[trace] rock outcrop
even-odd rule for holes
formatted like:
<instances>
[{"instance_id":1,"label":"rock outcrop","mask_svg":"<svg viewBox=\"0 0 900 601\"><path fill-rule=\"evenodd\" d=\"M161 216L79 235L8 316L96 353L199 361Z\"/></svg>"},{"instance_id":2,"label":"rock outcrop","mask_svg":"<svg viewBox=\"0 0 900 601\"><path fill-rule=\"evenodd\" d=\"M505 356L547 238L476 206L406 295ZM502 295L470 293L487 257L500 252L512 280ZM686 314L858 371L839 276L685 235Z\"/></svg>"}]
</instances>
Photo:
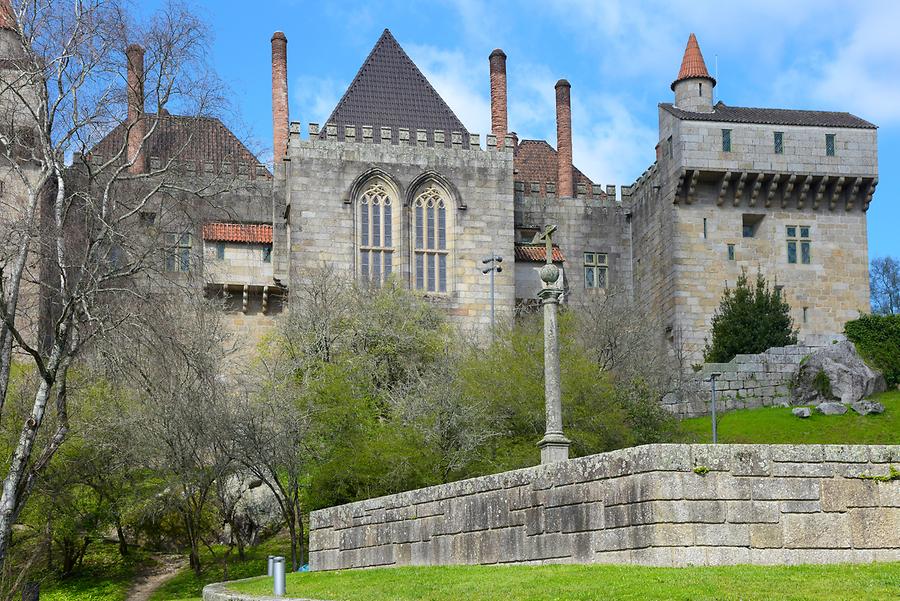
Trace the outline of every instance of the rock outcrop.
<instances>
[{"instance_id":1,"label":"rock outcrop","mask_svg":"<svg viewBox=\"0 0 900 601\"><path fill-rule=\"evenodd\" d=\"M845 404L854 403L872 394L886 390L885 380L881 373L869 367L858 354L852 342L844 341L815 350L801 363L793 393L793 405L817 404L832 401L839 401Z\"/></svg>"}]
</instances>

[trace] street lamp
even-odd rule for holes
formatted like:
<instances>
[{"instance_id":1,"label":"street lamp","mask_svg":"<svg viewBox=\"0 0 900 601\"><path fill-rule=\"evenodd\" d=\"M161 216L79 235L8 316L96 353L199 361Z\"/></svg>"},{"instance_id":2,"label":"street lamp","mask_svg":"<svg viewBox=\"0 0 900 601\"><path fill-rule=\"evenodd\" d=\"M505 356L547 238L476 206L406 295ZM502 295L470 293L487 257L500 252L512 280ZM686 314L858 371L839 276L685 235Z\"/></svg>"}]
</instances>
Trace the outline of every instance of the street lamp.
<instances>
[{"instance_id":1,"label":"street lamp","mask_svg":"<svg viewBox=\"0 0 900 601\"><path fill-rule=\"evenodd\" d=\"M490 313L491 335L493 336L495 321L494 278L494 274L502 272L502 268L500 264L504 259L498 255L494 255L492 251L490 256L484 257L481 262L487 267L482 268L482 273L486 274L490 273Z\"/></svg>"},{"instance_id":2,"label":"street lamp","mask_svg":"<svg viewBox=\"0 0 900 601\"><path fill-rule=\"evenodd\" d=\"M716 393L716 378L720 376L720 373L713 373L710 375L711 389L711 405L712 427L712 440L713 444L717 444L717 416Z\"/></svg>"}]
</instances>

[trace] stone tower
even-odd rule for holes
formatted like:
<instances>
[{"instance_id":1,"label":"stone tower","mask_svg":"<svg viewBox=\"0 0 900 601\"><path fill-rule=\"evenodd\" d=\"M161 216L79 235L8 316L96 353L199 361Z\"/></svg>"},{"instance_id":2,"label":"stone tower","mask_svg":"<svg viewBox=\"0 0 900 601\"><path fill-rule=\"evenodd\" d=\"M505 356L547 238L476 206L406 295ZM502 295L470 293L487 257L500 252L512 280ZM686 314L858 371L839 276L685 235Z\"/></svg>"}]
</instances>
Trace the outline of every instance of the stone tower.
<instances>
[{"instance_id":1,"label":"stone tower","mask_svg":"<svg viewBox=\"0 0 900 601\"><path fill-rule=\"evenodd\" d=\"M675 106L683 110L695 112L713 112L713 90L717 81L709 75L696 36L692 32L689 37L678 76L670 86L675 93Z\"/></svg>"}]
</instances>

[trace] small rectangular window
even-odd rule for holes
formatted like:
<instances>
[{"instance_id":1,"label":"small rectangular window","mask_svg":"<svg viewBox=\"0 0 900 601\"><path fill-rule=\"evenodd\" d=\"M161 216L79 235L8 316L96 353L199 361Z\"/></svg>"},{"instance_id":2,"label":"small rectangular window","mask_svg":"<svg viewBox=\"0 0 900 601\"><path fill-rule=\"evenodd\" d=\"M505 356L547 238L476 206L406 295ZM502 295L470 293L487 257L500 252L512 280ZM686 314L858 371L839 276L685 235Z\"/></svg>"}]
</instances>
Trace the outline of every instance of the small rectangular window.
<instances>
[{"instance_id":1,"label":"small rectangular window","mask_svg":"<svg viewBox=\"0 0 900 601\"><path fill-rule=\"evenodd\" d=\"M731 152L731 137L732 129L722 129L722 152Z\"/></svg>"},{"instance_id":2,"label":"small rectangular window","mask_svg":"<svg viewBox=\"0 0 900 601\"><path fill-rule=\"evenodd\" d=\"M799 262L803 264L811 264L811 226L799 226L791 225L786 226L787 240L787 255L788 263L793 264L798 264L798 245L799 247Z\"/></svg>"},{"instance_id":3,"label":"small rectangular window","mask_svg":"<svg viewBox=\"0 0 900 601\"><path fill-rule=\"evenodd\" d=\"M734 261L735 259L735 245L733 244L728 244L727 247L727 256L729 261Z\"/></svg>"},{"instance_id":4,"label":"small rectangular window","mask_svg":"<svg viewBox=\"0 0 900 601\"><path fill-rule=\"evenodd\" d=\"M774 132L774 150L775 154L783 154L783 132Z\"/></svg>"},{"instance_id":5,"label":"small rectangular window","mask_svg":"<svg viewBox=\"0 0 900 601\"><path fill-rule=\"evenodd\" d=\"M808 321L808 307L803 307L802 314L802 319L803 323L807 323Z\"/></svg>"},{"instance_id":6,"label":"small rectangular window","mask_svg":"<svg viewBox=\"0 0 900 601\"><path fill-rule=\"evenodd\" d=\"M604 253L584 252L584 280L585 288L592 289L607 288L608 255Z\"/></svg>"},{"instance_id":7,"label":"small rectangular window","mask_svg":"<svg viewBox=\"0 0 900 601\"><path fill-rule=\"evenodd\" d=\"M787 241L787 259L789 264L797 264L797 241Z\"/></svg>"},{"instance_id":8,"label":"small rectangular window","mask_svg":"<svg viewBox=\"0 0 900 601\"><path fill-rule=\"evenodd\" d=\"M751 238L755 237L765 216L764 214L742 214L742 236L745 238Z\"/></svg>"},{"instance_id":9,"label":"small rectangular window","mask_svg":"<svg viewBox=\"0 0 900 601\"><path fill-rule=\"evenodd\" d=\"M673 158L673 139L670 135L667 139L667 153L669 159Z\"/></svg>"},{"instance_id":10,"label":"small rectangular window","mask_svg":"<svg viewBox=\"0 0 900 601\"><path fill-rule=\"evenodd\" d=\"M703 218L703 238L707 240L708 235L707 226L707 218Z\"/></svg>"},{"instance_id":11,"label":"small rectangular window","mask_svg":"<svg viewBox=\"0 0 900 601\"><path fill-rule=\"evenodd\" d=\"M826 152L826 156L835 156L835 134L825 134Z\"/></svg>"},{"instance_id":12,"label":"small rectangular window","mask_svg":"<svg viewBox=\"0 0 900 601\"><path fill-rule=\"evenodd\" d=\"M186 272L190 271L191 264L191 234L183 233L185 234L166 234L165 240L168 248L165 260L165 270L171 272Z\"/></svg>"},{"instance_id":13,"label":"small rectangular window","mask_svg":"<svg viewBox=\"0 0 900 601\"><path fill-rule=\"evenodd\" d=\"M810 264L811 260L811 246L809 241L801 241L800 245L801 247L801 263L806 264Z\"/></svg>"},{"instance_id":14,"label":"small rectangular window","mask_svg":"<svg viewBox=\"0 0 900 601\"><path fill-rule=\"evenodd\" d=\"M225 246L224 242L218 242L216 246L216 258L219 260L224 260L225 256Z\"/></svg>"},{"instance_id":15,"label":"small rectangular window","mask_svg":"<svg viewBox=\"0 0 900 601\"><path fill-rule=\"evenodd\" d=\"M267 263L271 263L272 246L265 246L262 250L262 256L263 262Z\"/></svg>"},{"instance_id":16,"label":"small rectangular window","mask_svg":"<svg viewBox=\"0 0 900 601\"><path fill-rule=\"evenodd\" d=\"M796 226L787 226L786 230L788 238L792 238L796 237Z\"/></svg>"}]
</instances>

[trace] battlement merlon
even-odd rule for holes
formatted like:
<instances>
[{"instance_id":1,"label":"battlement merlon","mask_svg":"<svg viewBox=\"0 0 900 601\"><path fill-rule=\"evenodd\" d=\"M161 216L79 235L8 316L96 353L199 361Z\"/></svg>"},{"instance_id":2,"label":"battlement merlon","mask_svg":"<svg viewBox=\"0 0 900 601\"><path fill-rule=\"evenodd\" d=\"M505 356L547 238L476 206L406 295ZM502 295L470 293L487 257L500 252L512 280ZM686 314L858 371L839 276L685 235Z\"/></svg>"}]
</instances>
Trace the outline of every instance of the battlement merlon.
<instances>
[{"instance_id":1,"label":"battlement merlon","mask_svg":"<svg viewBox=\"0 0 900 601\"><path fill-rule=\"evenodd\" d=\"M510 137L505 138L502 144L498 144L496 135L487 134L485 147L482 148L480 135L475 133L455 131L416 129L400 127L376 127L369 125L345 125L341 126L331 123L326 124L323 129L316 123L309 123L306 138L302 134L302 125L298 122L291 122L288 144L290 148L296 144L318 144L345 143L368 144L377 146L426 147L434 149L469 150L513 155L514 143Z\"/></svg>"}]
</instances>

